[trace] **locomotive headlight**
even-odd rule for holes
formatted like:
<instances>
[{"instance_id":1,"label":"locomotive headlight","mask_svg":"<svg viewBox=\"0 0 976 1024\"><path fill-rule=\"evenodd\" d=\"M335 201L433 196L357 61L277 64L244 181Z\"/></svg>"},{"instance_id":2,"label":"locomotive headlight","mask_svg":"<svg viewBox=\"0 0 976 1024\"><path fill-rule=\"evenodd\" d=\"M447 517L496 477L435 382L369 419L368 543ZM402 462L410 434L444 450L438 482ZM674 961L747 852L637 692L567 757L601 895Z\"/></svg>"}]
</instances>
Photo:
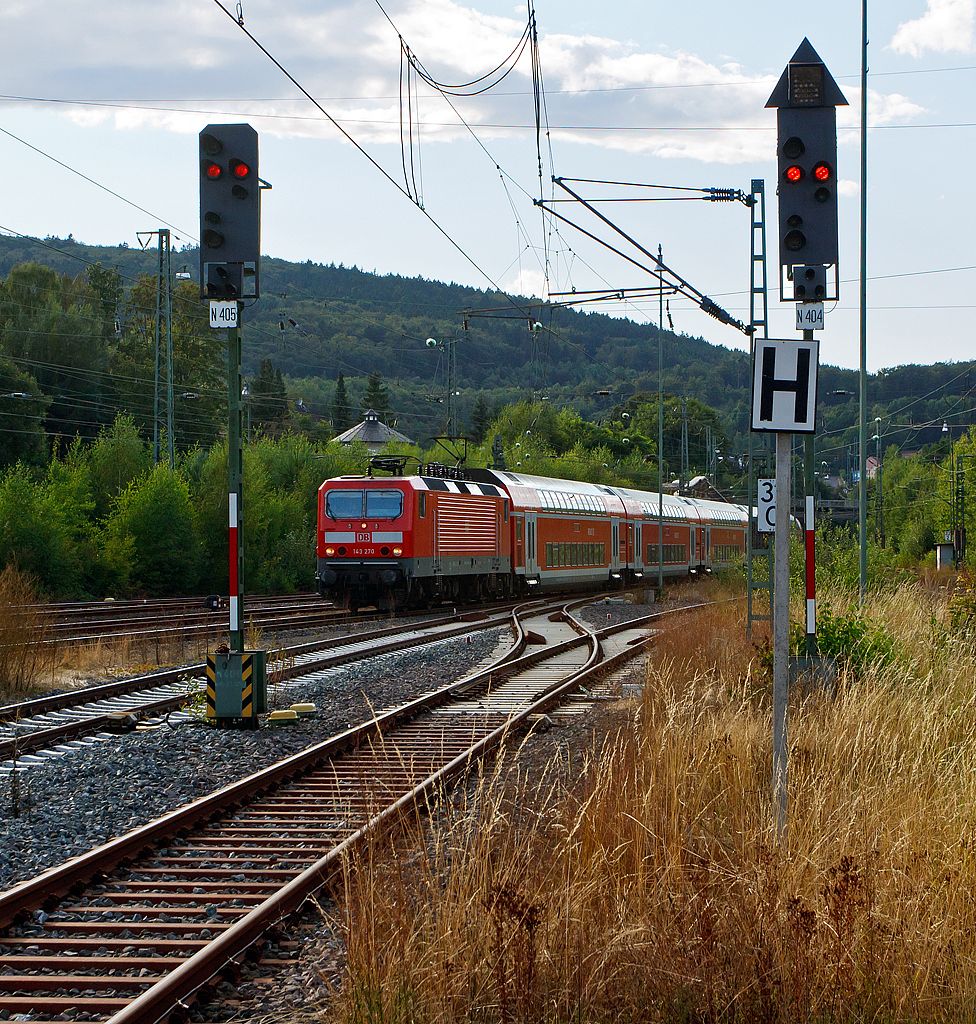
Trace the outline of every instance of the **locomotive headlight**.
<instances>
[{"instance_id":1,"label":"locomotive headlight","mask_svg":"<svg viewBox=\"0 0 976 1024\"><path fill-rule=\"evenodd\" d=\"M325 552L326 556L334 556L336 552L334 547L326 547Z\"/></svg>"},{"instance_id":2,"label":"locomotive headlight","mask_svg":"<svg viewBox=\"0 0 976 1024\"><path fill-rule=\"evenodd\" d=\"M398 547L393 547L393 555L399 557L403 554L402 548Z\"/></svg>"}]
</instances>

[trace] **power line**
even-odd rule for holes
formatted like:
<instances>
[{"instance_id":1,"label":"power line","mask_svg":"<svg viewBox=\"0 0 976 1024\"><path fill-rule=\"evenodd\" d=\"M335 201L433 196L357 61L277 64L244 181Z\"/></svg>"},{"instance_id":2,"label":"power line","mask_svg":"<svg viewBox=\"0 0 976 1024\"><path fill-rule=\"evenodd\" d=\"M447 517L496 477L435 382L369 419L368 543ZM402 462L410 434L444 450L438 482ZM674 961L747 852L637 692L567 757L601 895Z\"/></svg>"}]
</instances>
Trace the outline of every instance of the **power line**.
<instances>
[{"instance_id":1,"label":"power line","mask_svg":"<svg viewBox=\"0 0 976 1024\"><path fill-rule=\"evenodd\" d=\"M690 82L643 85L621 85L594 87L582 89L547 89L550 95L588 95L596 93L659 92L673 90L749 88L774 82L776 76L762 76L733 82ZM172 98L163 98L137 103L124 99L98 101L73 98L29 96L10 94L0 94L0 100L9 101L111 107L116 108L166 110L187 112L190 108L175 107L163 108L153 104L176 101ZM892 77L961 72L976 70L976 65L877 72L870 72L869 78ZM295 99L289 96L268 96L264 97L235 97L181 98L181 102L256 103L278 103ZM395 95L370 95L318 97L323 102L351 102L360 103L365 100L386 101L398 99ZM525 90L513 90L495 93L501 97L518 97L531 96L533 92ZM837 80L859 80L859 74L836 75Z\"/></svg>"},{"instance_id":2,"label":"power line","mask_svg":"<svg viewBox=\"0 0 976 1024\"><path fill-rule=\"evenodd\" d=\"M84 174L78 170L1 127L0 132L5 135L74 174L141 212L160 221L165 225L178 231L183 230L168 222L109 188ZM193 239L197 240L195 236L190 235Z\"/></svg>"},{"instance_id":3,"label":"power line","mask_svg":"<svg viewBox=\"0 0 976 1024\"><path fill-rule=\"evenodd\" d=\"M267 57L342 134L402 195L412 202L412 196L352 137L298 81L222 3L221 0L213 1ZM432 215L422 207L417 206L420 211L443 237L453 246L460 255L500 293L505 294L503 290ZM506 295L507 300L516 308L527 314L511 297Z\"/></svg>"}]
</instances>

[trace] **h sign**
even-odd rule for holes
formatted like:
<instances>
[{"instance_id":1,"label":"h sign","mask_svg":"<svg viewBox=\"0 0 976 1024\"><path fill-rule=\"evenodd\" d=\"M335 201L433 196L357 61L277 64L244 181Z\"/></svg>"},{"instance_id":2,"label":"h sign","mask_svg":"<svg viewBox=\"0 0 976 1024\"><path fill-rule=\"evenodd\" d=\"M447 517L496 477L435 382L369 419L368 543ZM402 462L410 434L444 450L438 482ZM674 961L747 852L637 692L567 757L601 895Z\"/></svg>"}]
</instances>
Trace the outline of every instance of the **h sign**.
<instances>
[{"instance_id":1,"label":"h sign","mask_svg":"<svg viewBox=\"0 0 976 1024\"><path fill-rule=\"evenodd\" d=\"M818 366L818 343L814 341L783 341L758 338L755 342L755 356L752 403L752 430L758 432L813 433L815 429L815 416Z\"/></svg>"}]
</instances>

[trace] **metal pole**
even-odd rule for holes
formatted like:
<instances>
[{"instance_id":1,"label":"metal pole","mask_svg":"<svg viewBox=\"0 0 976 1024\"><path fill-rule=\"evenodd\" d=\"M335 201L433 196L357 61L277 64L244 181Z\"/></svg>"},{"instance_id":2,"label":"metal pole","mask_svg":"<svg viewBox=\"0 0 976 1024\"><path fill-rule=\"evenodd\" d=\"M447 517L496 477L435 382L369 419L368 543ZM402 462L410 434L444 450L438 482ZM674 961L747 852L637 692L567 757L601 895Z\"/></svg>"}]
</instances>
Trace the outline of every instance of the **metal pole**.
<instances>
[{"instance_id":1,"label":"metal pole","mask_svg":"<svg viewBox=\"0 0 976 1024\"><path fill-rule=\"evenodd\" d=\"M681 465L679 481L679 493L683 492L688 480L689 464L688 433L687 399L682 397L681 402Z\"/></svg>"},{"instance_id":2,"label":"metal pole","mask_svg":"<svg viewBox=\"0 0 976 1024\"><path fill-rule=\"evenodd\" d=\"M663 443L663 311L664 307L663 290L663 271L659 271L659 320L658 343L658 376L659 380L658 399L658 453L659 481L658 536L658 587L659 593L663 593L663 461L664 456ZM659 267L661 266L662 248L659 243L658 252Z\"/></svg>"},{"instance_id":3,"label":"metal pole","mask_svg":"<svg viewBox=\"0 0 976 1024\"><path fill-rule=\"evenodd\" d=\"M877 485L877 538L879 546L883 549L885 545L883 496L883 470L882 461L883 451L881 447L881 420L879 416L876 420L876 455L877 467L876 471Z\"/></svg>"},{"instance_id":4,"label":"metal pole","mask_svg":"<svg viewBox=\"0 0 976 1024\"><path fill-rule=\"evenodd\" d=\"M453 439L458 437L457 389L456 338L452 337L448 342L448 403L447 414L448 418L447 429L447 436Z\"/></svg>"},{"instance_id":5,"label":"metal pole","mask_svg":"<svg viewBox=\"0 0 976 1024\"><path fill-rule=\"evenodd\" d=\"M867 381L866 298L867 276L866 262L867 234L867 51L868 44L867 27L867 0L862 0L862 43L860 129L860 285L859 308L860 374L859 423L860 454L859 459L859 602L862 607L866 601L867 557L867 476L866 469L867 447Z\"/></svg>"},{"instance_id":6,"label":"metal pole","mask_svg":"<svg viewBox=\"0 0 976 1024\"><path fill-rule=\"evenodd\" d=\"M766 255L765 204L764 183L763 179L751 179L751 215L750 326L754 327L750 339L750 379L755 380L755 345L757 338L768 337L768 287ZM767 582L765 586L769 591L768 615L753 615L753 593L756 588L754 573L754 525L753 512L757 498L756 475L757 449L755 434L750 430L748 448L747 498L749 511L749 535L747 545L747 638L751 640L753 619L771 619L773 590L772 567L768 549L763 556L767 561ZM761 449L764 472L768 473L767 446L764 439ZM761 301L761 313L757 313L757 296ZM759 283L756 278L757 267L759 271Z\"/></svg>"},{"instance_id":7,"label":"metal pole","mask_svg":"<svg viewBox=\"0 0 976 1024\"><path fill-rule=\"evenodd\" d=\"M154 384L153 425L153 464L158 466L159 458L160 395L161 330L161 318L162 312L161 291L164 268L162 232L158 232L157 268L155 322L155 361Z\"/></svg>"},{"instance_id":8,"label":"metal pole","mask_svg":"<svg viewBox=\"0 0 976 1024\"><path fill-rule=\"evenodd\" d=\"M807 657L813 657L817 651L815 597L814 505L815 489L815 432L805 436L804 453L804 490L805 494L804 511L805 551L805 592L806 600L805 653ZM814 338L813 330L803 330L803 341L813 342ZM816 426L816 409L814 409L814 429Z\"/></svg>"},{"instance_id":9,"label":"metal pole","mask_svg":"<svg viewBox=\"0 0 976 1024\"><path fill-rule=\"evenodd\" d=\"M959 559L961 565L966 559L966 471L963 464L964 455L956 456L956 470L959 483Z\"/></svg>"},{"instance_id":10,"label":"metal pole","mask_svg":"<svg viewBox=\"0 0 976 1024\"><path fill-rule=\"evenodd\" d=\"M172 316L171 235L169 229L160 229L161 243L165 235L165 278L164 299L166 331L167 417L168 457L170 469L174 468L174 390L173 367Z\"/></svg>"},{"instance_id":11,"label":"metal pole","mask_svg":"<svg viewBox=\"0 0 976 1024\"><path fill-rule=\"evenodd\" d=\"M243 466L241 400L241 335L239 326L228 329L228 397L229 401L228 440L229 553L229 591L230 607L229 628L230 636L229 645L232 652L244 652L243 623L243 562L242 497ZM240 324L242 304L238 302L238 323Z\"/></svg>"},{"instance_id":12,"label":"metal pole","mask_svg":"<svg viewBox=\"0 0 976 1024\"><path fill-rule=\"evenodd\" d=\"M777 834L781 836L785 833L788 807L788 730L790 578L789 571L791 470L792 434L781 432L776 434L776 485L777 507L774 538L773 662L773 779Z\"/></svg>"}]
</instances>

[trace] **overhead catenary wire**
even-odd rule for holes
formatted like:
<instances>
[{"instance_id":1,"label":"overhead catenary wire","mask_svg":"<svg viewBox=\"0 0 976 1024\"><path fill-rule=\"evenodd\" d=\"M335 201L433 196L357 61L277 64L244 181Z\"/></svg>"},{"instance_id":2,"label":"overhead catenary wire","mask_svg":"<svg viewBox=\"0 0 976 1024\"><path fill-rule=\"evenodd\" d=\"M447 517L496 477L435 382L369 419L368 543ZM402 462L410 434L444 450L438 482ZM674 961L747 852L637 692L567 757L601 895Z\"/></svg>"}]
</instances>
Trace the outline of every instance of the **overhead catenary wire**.
<instances>
[{"instance_id":1,"label":"overhead catenary wire","mask_svg":"<svg viewBox=\"0 0 976 1024\"><path fill-rule=\"evenodd\" d=\"M326 118L370 163L391 184L406 198L413 203L414 201L405 187L400 185L328 112L270 52L260 41L231 14L220 0L212 0L244 32L251 41L301 92ZM506 294L500 286L441 224L424 207L416 206L432 225L471 266L500 293ZM521 308L511 297L506 296L514 307Z\"/></svg>"},{"instance_id":2,"label":"overhead catenary wire","mask_svg":"<svg viewBox=\"0 0 976 1024\"><path fill-rule=\"evenodd\" d=\"M12 133L6 129L0 127L0 133L5 135L88 182L148 216L152 217L164 225L176 231L183 232L185 236L197 241L196 236L159 217L137 204L66 163Z\"/></svg>"}]
</instances>

